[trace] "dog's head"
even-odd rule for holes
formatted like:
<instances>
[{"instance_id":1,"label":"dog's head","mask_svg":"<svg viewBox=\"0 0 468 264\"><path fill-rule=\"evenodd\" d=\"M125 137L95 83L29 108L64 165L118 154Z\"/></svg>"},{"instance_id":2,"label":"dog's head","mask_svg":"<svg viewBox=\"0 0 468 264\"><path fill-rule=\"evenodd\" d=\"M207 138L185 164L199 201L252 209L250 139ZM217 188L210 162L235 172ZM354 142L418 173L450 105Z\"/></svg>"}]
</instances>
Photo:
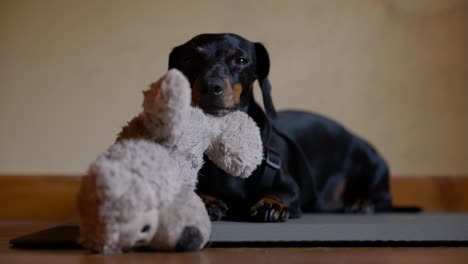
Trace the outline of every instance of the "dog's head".
<instances>
[{"instance_id":1,"label":"dog's head","mask_svg":"<svg viewBox=\"0 0 468 264\"><path fill-rule=\"evenodd\" d=\"M189 80L192 88L192 104L199 107L209 114L221 116L235 110L241 110L246 111L253 98L253 83L258 79L262 88L264 102L267 113L274 115L275 111L271 100L269 83L267 78L270 64L267 51L261 43L249 41L235 34L201 34L181 45L174 48L169 57L169 69L176 68L185 74Z\"/></svg>"}]
</instances>

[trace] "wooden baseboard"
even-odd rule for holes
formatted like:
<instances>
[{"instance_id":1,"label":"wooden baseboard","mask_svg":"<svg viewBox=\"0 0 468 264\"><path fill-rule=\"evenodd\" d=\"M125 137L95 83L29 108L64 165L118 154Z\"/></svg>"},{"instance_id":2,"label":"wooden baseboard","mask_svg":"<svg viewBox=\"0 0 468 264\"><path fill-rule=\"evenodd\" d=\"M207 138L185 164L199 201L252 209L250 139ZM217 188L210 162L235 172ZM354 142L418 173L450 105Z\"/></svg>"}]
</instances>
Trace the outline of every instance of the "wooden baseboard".
<instances>
[{"instance_id":1,"label":"wooden baseboard","mask_svg":"<svg viewBox=\"0 0 468 264\"><path fill-rule=\"evenodd\" d=\"M414 205L421 207L426 211L443 211L468 212L468 176L448 177L439 176L427 177L398 177L396 176L391 178L391 187L394 205L405 205L409 206Z\"/></svg>"},{"instance_id":2,"label":"wooden baseboard","mask_svg":"<svg viewBox=\"0 0 468 264\"><path fill-rule=\"evenodd\" d=\"M0 207L0 219L29 219L52 220L58 219L63 220L76 217L76 199L80 181L80 176L48 176L42 175L32 176L0 176L0 202L3 204Z\"/></svg>"},{"instance_id":3,"label":"wooden baseboard","mask_svg":"<svg viewBox=\"0 0 468 264\"><path fill-rule=\"evenodd\" d=\"M76 197L79 186L80 176L48 176L44 175L30 176L0 176L0 219L27 219L50 220L66 220L76 218ZM428 211L445 211L468 212L468 177L393 177L391 181L392 193L395 205L406 206L419 206Z\"/></svg>"}]
</instances>

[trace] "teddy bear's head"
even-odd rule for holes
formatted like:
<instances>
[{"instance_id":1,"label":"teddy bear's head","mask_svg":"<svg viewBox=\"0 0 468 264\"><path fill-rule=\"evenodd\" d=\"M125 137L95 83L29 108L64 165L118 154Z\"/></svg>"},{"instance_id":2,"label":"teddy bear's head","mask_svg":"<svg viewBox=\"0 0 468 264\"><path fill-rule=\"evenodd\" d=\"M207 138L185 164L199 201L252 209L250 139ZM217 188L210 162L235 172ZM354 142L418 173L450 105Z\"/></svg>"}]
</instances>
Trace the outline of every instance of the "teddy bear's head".
<instances>
[{"instance_id":1,"label":"teddy bear's head","mask_svg":"<svg viewBox=\"0 0 468 264\"><path fill-rule=\"evenodd\" d=\"M171 158L166 148L152 142L144 140L124 140L113 145L105 152L91 165L87 175L83 177L79 194L80 236L80 241L85 247L104 254L114 254L126 249L130 249L136 246L150 246L154 236L160 229L161 216L182 209L179 207L169 212L162 213L162 208L168 208L179 195L182 187L182 180L177 162ZM198 213L207 214L203 207ZM178 203L183 204L180 200Z\"/></svg>"},{"instance_id":2,"label":"teddy bear's head","mask_svg":"<svg viewBox=\"0 0 468 264\"><path fill-rule=\"evenodd\" d=\"M96 178L96 174L91 173L83 178L79 198L80 224L80 235L79 242L85 247L95 252L107 254L116 254L139 245L144 245L149 243L153 237L157 229L159 222L159 207L155 206L149 206L149 201L156 202L150 193L145 193L140 189L139 199L125 193L116 197L111 198L107 197L97 189Z\"/></svg>"}]
</instances>

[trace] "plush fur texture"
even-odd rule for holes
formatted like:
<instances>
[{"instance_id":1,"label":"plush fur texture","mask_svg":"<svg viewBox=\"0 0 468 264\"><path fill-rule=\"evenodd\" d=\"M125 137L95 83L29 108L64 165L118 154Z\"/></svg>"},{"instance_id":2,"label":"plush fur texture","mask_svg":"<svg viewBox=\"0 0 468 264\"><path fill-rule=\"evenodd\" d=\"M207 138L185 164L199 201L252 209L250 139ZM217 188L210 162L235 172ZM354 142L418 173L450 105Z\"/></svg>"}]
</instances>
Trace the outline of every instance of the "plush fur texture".
<instances>
[{"instance_id":1,"label":"plush fur texture","mask_svg":"<svg viewBox=\"0 0 468 264\"><path fill-rule=\"evenodd\" d=\"M220 117L206 115L199 107L190 107L190 100L191 96L190 85L184 75L177 70L171 70L157 82L151 86L150 90L144 92L143 112L132 120L122 131L118 136L117 141L132 138L144 138L156 141L168 147L174 155L180 156L177 160L182 170L182 174L187 176L185 180L187 184L196 187L197 174L203 164L203 154L206 153L209 159L216 163L219 167L234 176L248 177L263 159L262 143L258 126L247 114L239 111Z\"/></svg>"},{"instance_id":2,"label":"plush fur texture","mask_svg":"<svg viewBox=\"0 0 468 264\"><path fill-rule=\"evenodd\" d=\"M182 190L176 197L173 204L167 204L161 208L160 222L159 229L152 241L152 246L159 249L169 251L173 249L187 251L199 250L201 245L205 245L209 240L211 233L211 222L207 213L202 213L206 211L205 206L200 197L190 188ZM180 241L187 229L197 230L195 234L186 234L185 237L186 241ZM193 241L187 241L187 239L191 240Z\"/></svg>"},{"instance_id":3,"label":"plush fur texture","mask_svg":"<svg viewBox=\"0 0 468 264\"><path fill-rule=\"evenodd\" d=\"M187 80L178 70L171 70L144 93L143 111L125 126L114 144L95 161L82 181L79 197L80 229L80 241L85 247L97 252L108 254L118 253L136 246L147 246L162 250L199 250L207 243L211 233L211 224L203 203L194 191L197 183L198 172L202 166L204 153L221 168L232 175L247 178L263 159L263 149L259 129L253 120L244 113L238 111L222 117L207 116L198 108L190 107L191 91Z\"/></svg>"},{"instance_id":4,"label":"plush fur texture","mask_svg":"<svg viewBox=\"0 0 468 264\"><path fill-rule=\"evenodd\" d=\"M87 248L106 254L118 253L124 249L133 247L137 241L144 239L149 243L156 231L161 206L173 203L175 193L179 193L181 189L181 176L179 167L166 148L146 140L124 140L113 145L106 151L91 165L87 175L83 177L79 197L80 227L80 241ZM151 232L147 232L148 237L137 236L142 227L139 223L151 225Z\"/></svg>"}]
</instances>

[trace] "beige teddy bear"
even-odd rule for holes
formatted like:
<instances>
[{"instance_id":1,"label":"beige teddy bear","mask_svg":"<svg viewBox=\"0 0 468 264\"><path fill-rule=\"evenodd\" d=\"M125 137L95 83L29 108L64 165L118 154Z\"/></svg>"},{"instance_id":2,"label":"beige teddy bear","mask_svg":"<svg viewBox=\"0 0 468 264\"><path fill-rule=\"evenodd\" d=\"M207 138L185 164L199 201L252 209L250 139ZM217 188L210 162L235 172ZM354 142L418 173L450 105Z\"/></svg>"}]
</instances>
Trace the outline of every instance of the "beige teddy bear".
<instances>
[{"instance_id":1,"label":"beige teddy bear","mask_svg":"<svg viewBox=\"0 0 468 264\"><path fill-rule=\"evenodd\" d=\"M79 195L80 241L84 247L100 253L113 254L141 246L162 250L172 250L189 251L200 250L208 241L211 234L211 224L203 203L195 193L198 173L203 164L203 154L231 175L245 178L249 176L262 161L263 151L259 127L243 112L234 112L222 117L216 117L204 114L201 109L190 106L191 92L188 80L176 69L170 71L144 93L143 111L126 125L117 138L117 142L97 158L83 178Z\"/></svg>"}]
</instances>

